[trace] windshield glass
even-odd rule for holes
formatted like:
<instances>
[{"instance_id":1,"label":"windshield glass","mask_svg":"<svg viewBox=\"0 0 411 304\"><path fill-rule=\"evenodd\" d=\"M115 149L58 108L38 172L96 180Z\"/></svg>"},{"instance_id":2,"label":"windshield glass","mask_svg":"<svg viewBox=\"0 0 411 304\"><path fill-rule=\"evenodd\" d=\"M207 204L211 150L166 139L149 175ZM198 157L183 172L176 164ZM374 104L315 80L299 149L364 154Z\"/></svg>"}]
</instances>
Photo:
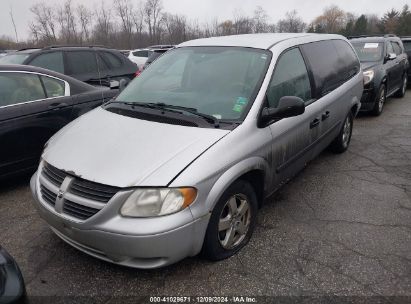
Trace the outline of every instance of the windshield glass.
<instances>
[{"instance_id":1,"label":"windshield glass","mask_svg":"<svg viewBox=\"0 0 411 304\"><path fill-rule=\"evenodd\" d=\"M253 101L264 76L270 60L269 51L235 47L187 47L185 48L178 48L168 52L159 58L146 69L139 77L132 81L122 93L117 97L116 101L136 103L162 103L170 105L193 108L199 113L211 115L218 119L229 120L239 120Z\"/></svg>"},{"instance_id":2,"label":"windshield glass","mask_svg":"<svg viewBox=\"0 0 411 304\"><path fill-rule=\"evenodd\" d=\"M382 60L383 52L383 43L373 42L354 42L356 43L352 43L357 54L359 58L360 62L367 62L378 61Z\"/></svg>"},{"instance_id":3,"label":"windshield glass","mask_svg":"<svg viewBox=\"0 0 411 304\"><path fill-rule=\"evenodd\" d=\"M29 54L10 54L0 58L0 64L22 64L27 57L29 57Z\"/></svg>"}]
</instances>

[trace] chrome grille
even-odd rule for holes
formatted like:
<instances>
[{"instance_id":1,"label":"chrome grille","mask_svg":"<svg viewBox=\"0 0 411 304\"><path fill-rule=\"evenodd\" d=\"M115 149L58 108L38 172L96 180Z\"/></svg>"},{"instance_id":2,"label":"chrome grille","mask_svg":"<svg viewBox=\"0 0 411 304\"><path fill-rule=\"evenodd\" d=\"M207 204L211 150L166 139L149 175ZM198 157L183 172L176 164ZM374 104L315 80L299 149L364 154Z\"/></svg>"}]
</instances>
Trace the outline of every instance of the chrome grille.
<instances>
[{"instance_id":1,"label":"chrome grille","mask_svg":"<svg viewBox=\"0 0 411 304\"><path fill-rule=\"evenodd\" d=\"M55 185L59 187L60 187L64 180L67 175L64 171L58 169L48 164L45 164L45 166L43 168L42 174L51 182Z\"/></svg>"},{"instance_id":2,"label":"chrome grille","mask_svg":"<svg viewBox=\"0 0 411 304\"><path fill-rule=\"evenodd\" d=\"M43 199L49 204L53 206L55 205L55 203L57 195L50 190L45 187L46 186L41 185L40 188L41 194Z\"/></svg>"},{"instance_id":3,"label":"chrome grille","mask_svg":"<svg viewBox=\"0 0 411 304\"><path fill-rule=\"evenodd\" d=\"M79 178L64 171L54 167L49 164L45 163L42 170L40 178L40 190L42 199L56 210L60 210L61 213L80 220L84 220L88 219L100 211L120 189L120 188L97 183ZM57 197L58 192L62 192L62 196ZM58 202L57 207L55 202Z\"/></svg>"},{"instance_id":4,"label":"chrome grille","mask_svg":"<svg viewBox=\"0 0 411 304\"><path fill-rule=\"evenodd\" d=\"M82 205L78 204L68 200L65 200L63 207L63 212L72 216L83 220L87 219L96 214L96 213L101 210L92 208Z\"/></svg>"}]
</instances>

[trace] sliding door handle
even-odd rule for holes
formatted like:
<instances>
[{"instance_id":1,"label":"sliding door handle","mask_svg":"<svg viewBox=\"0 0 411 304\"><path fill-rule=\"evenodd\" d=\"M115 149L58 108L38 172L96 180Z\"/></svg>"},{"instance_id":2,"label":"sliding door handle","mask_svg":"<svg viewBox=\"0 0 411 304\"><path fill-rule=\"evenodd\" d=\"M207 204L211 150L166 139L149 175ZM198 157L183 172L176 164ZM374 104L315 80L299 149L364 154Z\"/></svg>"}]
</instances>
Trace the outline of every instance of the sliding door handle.
<instances>
[{"instance_id":1,"label":"sliding door handle","mask_svg":"<svg viewBox=\"0 0 411 304\"><path fill-rule=\"evenodd\" d=\"M316 118L310 122L310 129L311 129L319 125L320 123L320 119L318 118Z\"/></svg>"}]
</instances>

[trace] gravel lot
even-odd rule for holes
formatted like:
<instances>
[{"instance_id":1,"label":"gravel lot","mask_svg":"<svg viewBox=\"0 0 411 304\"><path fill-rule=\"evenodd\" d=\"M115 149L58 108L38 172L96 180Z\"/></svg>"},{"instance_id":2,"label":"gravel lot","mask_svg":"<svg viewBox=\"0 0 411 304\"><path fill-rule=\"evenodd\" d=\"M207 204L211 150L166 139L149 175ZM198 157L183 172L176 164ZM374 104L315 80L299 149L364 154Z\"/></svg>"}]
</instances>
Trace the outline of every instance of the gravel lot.
<instances>
[{"instance_id":1,"label":"gravel lot","mask_svg":"<svg viewBox=\"0 0 411 304\"><path fill-rule=\"evenodd\" d=\"M341 295L356 296L361 295L408 296L411 302L411 89L404 99L392 98L388 100L383 113L379 118L362 115L355 120L353 137L349 150L343 156L325 152L310 164L261 209L258 218L258 225L248 246L237 255L227 260L215 263L208 262L200 257L190 258L164 269L145 271L130 269L103 262L88 256L67 245L51 232L35 211L28 185L28 177L4 183L0 186L0 242L17 260L24 274L28 296L65 296L69 295L100 296L108 303L116 303L112 296L205 295L295 295Z\"/></svg>"}]
</instances>

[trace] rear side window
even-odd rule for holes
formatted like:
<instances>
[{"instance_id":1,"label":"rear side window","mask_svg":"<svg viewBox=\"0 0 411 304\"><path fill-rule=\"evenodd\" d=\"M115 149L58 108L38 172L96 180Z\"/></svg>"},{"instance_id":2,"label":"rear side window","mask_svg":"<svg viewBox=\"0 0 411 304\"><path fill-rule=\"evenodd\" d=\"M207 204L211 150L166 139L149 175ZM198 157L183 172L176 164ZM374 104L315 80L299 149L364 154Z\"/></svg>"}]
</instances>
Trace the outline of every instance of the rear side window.
<instances>
[{"instance_id":1,"label":"rear side window","mask_svg":"<svg viewBox=\"0 0 411 304\"><path fill-rule=\"evenodd\" d=\"M409 52L410 50L411 52L411 41L403 41L403 43L405 50Z\"/></svg>"},{"instance_id":2,"label":"rear side window","mask_svg":"<svg viewBox=\"0 0 411 304\"><path fill-rule=\"evenodd\" d=\"M64 73L63 52L50 52L52 53L48 53L42 54L34 58L30 63L30 65L31 65L51 70L61 73Z\"/></svg>"},{"instance_id":3,"label":"rear side window","mask_svg":"<svg viewBox=\"0 0 411 304\"><path fill-rule=\"evenodd\" d=\"M340 85L358 73L360 69L360 64L354 51L350 45L346 41L340 40L334 40L333 42L337 52L338 56L338 64L337 69L339 77Z\"/></svg>"},{"instance_id":4,"label":"rear side window","mask_svg":"<svg viewBox=\"0 0 411 304\"><path fill-rule=\"evenodd\" d=\"M67 66L69 71L69 74L73 75L90 74L96 74L98 71L97 66L96 57L94 52L82 51L73 51L66 53L67 62Z\"/></svg>"},{"instance_id":5,"label":"rear side window","mask_svg":"<svg viewBox=\"0 0 411 304\"><path fill-rule=\"evenodd\" d=\"M282 54L278 61L271 81L267 93L269 108L277 108L280 98L286 96L296 96L301 98L305 101L311 100L311 86L306 66L302 56L298 48L294 48Z\"/></svg>"},{"instance_id":6,"label":"rear side window","mask_svg":"<svg viewBox=\"0 0 411 304\"><path fill-rule=\"evenodd\" d=\"M391 42L393 47L393 49L396 55L400 55L402 52L400 45L396 42Z\"/></svg>"},{"instance_id":7,"label":"rear side window","mask_svg":"<svg viewBox=\"0 0 411 304\"><path fill-rule=\"evenodd\" d=\"M347 49L348 45L347 46L337 41L329 40L316 42L303 45L302 48L309 62L314 78L316 90L316 97L320 98L338 87L354 74L354 70L359 69L357 59L354 60L355 55L351 51Z\"/></svg>"},{"instance_id":8,"label":"rear side window","mask_svg":"<svg viewBox=\"0 0 411 304\"><path fill-rule=\"evenodd\" d=\"M42 76L42 80L46 91L47 97L50 98L65 96L65 84L64 82L57 79L44 76Z\"/></svg>"},{"instance_id":9,"label":"rear side window","mask_svg":"<svg viewBox=\"0 0 411 304\"><path fill-rule=\"evenodd\" d=\"M101 54L104 59L111 67L116 68L120 68L122 65L122 61L118 57L113 54L109 52L101 52Z\"/></svg>"},{"instance_id":10,"label":"rear side window","mask_svg":"<svg viewBox=\"0 0 411 304\"><path fill-rule=\"evenodd\" d=\"M4 106L16 104L26 102L38 100L46 98L39 76L35 74L15 73L0 73L0 106Z\"/></svg>"}]
</instances>

